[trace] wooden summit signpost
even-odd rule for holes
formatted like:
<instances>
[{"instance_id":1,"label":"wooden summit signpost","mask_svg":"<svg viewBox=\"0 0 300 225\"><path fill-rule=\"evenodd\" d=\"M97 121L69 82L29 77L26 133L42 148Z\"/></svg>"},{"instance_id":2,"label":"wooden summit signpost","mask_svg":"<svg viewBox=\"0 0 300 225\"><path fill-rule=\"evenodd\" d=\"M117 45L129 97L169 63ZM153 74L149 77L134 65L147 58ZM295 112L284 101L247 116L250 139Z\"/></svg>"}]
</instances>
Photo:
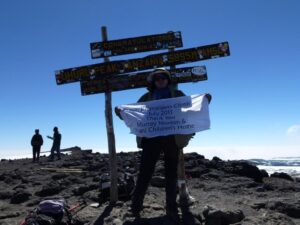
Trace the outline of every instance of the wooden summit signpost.
<instances>
[{"instance_id":1,"label":"wooden summit signpost","mask_svg":"<svg viewBox=\"0 0 300 225\"><path fill-rule=\"evenodd\" d=\"M110 164L111 187L110 190L110 202L114 203L118 200L117 183L117 167L114 130L113 126L111 96L111 92L143 87L147 87L146 79L150 71L142 72L138 71L153 69L153 68L170 66L170 70L172 82L176 84L181 83L202 81L207 79L206 66L199 66L179 68L175 69L175 65L228 56L230 55L229 46L228 42L223 42L215 44L180 50L175 50L176 47L182 47L182 43L181 32L169 32L162 34L151 35L132 38L108 41L106 27L101 27L102 37L102 42L95 42L90 44L92 59L104 58L104 62L96 64L59 70L55 72L56 82L59 85L77 82L81 82L81 91L82 95L87 95L99 93L105 93L105 112ZM133 53L152 51L161 49L168 49L169 51L165 53L155 54L149 55L143 58L139 58L127 60L112 61L110 62L108 57Z\"/></svg>"}]
</instances>

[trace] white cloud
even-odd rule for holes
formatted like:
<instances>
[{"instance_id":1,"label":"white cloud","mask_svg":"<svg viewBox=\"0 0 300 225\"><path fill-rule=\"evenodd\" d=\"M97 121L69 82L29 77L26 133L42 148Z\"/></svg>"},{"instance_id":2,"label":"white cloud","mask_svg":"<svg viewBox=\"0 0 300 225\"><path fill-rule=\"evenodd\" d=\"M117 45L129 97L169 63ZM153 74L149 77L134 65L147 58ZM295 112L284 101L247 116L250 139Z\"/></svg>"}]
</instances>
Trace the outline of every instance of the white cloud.
<instances>
[{"instance_id":1,"label":"white cloud","mask_svg":"<svg viewBox=\"0 0 300 225\"><path fill-rule=\"evenodd\" d=\"M300 124L296 124L291 126L287 129L286 133L288 137L299 137L300 139Z\"/></svg>"}]
</instances>

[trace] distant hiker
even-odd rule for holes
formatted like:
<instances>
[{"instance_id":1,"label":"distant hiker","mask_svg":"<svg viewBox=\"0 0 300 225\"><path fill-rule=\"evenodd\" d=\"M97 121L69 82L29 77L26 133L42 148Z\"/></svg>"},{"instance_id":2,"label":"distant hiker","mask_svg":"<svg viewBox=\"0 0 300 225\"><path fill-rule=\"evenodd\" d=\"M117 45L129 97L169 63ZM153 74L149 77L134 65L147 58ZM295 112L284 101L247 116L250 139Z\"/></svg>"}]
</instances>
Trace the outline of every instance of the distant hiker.
<instances>
[{"instance_id":1,"label":"distant hiker","mask_svg":"<svg viewBox=\"0 0 300 225\"><path fill-rule=\"evenodd\" d=\"M139 217L140 211L142 210L144 197L153 173L155 168L155 165L159 158L161 152L165 153L164 154L166 185L166 214L168 219L178 224L180 221L176 200L177 192L177 169L179 150L187 145L193 134L188 135L177 135L159 136L151 138L137 137L137 144L139 148L142 148L142 153L140 165L140 169L135 189L133 193L132 200L131 211L135 217ZM137 102L142 102L184 96L183 92L175 89L171 82L170 72L163 68L157 68L146 78L149 84L149 91L140 98ZM114 112L122 119L120 109L116 107Z\"/></svg>"},{"instance_id":2,"label":"distant hiker","mask_svg":"<svg viewBox=\"0 0 300 225\"><path fill-rule=\"evenodd\" d=\"M41 147L43 144L43 139L41 135L39 133L39 129L36 129L34 134L31 140L31 144L33 149L33 162L39 162L40 153Z\"/></svg>"},{"instance_id":3,"label":"distant hiker","mask_svg":"<svg viewBox=\"0 0 300 225\"><path fill-rule=\"evenodd\" d=\"M53 144L51 150L50 160L54 161L54 155L56 151L58 159L59 161L61 158L60 152L61 138L61 134L59 132L57 127L54 127L53 132L54 130L54 134L53 137L49 136L47 136L48 138L53 140Z\"/></svg>"}]
</instances>

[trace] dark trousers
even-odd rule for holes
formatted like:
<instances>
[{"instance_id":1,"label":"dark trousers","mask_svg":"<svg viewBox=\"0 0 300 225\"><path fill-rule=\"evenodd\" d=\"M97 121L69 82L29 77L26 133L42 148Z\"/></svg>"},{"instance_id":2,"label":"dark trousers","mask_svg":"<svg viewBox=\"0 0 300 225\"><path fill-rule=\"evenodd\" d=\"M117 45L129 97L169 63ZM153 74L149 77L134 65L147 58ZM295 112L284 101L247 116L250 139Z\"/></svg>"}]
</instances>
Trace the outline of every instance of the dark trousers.
<instances>
[{"instance_id":1,"label":"dark trousers","mask_svg":"<svg viewBox=\"0 0 300 225\"><path fill-rule=\"evenodd\" d=\"M53 145L51 149L51 153L50 157L53 161L54 157L55 151L57 154L58 159L61 159L60 150L60 146L58 145Z\"/></svg>"},{"instance_id":2,"label":"dark trousers","mask_svg":"<svg viewBox=\"0 0 300 225\"><path fill-rule=\"evenodd\" d=\"M175 139L173 135L169 136L150 138L149 139L143 138L142 143L142 153L140 165L140 169L135 189L133 193L132 200L132 206L133 210L138 211L142 209L143 202L145 194L151 179L153 173L155 169L156 162L158 161L161 152L165 153L164 154L165 171L166 185L165 187L166 191L166 209L170 211L177 211L177 205L176 201L177 191L177 167L179 150L175 143Z\"/></svg>"},{"instance_id":3,"label":"dark trousers","mask_svg":"<svg viewBox=\"0 0 300 225\"><path fill-rule=\"evenodd\" d=\"M40 153L41 146L33 146L33 162L38 161L39 161Z\"/></svg>"}]
</instances>

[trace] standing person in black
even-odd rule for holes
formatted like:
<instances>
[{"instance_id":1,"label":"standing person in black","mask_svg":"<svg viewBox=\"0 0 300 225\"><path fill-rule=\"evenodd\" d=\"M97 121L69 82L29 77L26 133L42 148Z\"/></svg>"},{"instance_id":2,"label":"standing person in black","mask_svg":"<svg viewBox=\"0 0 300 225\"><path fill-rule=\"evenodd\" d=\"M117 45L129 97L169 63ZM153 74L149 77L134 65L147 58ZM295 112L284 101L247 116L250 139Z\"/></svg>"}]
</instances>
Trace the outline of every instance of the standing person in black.
<instances>
[{"instance_id":1,"label":"standing person in black","mask_svg":"<svg viewBox=\"0 0 300 225\"><path fill-rule=\"evenodd\" d=\"M33 149L33 162L39 162L40 153L41 147L43 144L43 139L41 135L39 133L39 129L36 129L34 134L31 140L31 144Z\"/></svg>"},{"instance_id":2,"label":"standing person in black","mask_svg":"<svg viewBox=\"0 0 300 225\"><path fill-rule=\"evenodd\" d=\"M166 182L165 186L166 192L166 215L169 220L176 224L180 224L180 216L179 218L176 199L177 193L177 168L179 152L180 147L177 144L177 135L169 135L167 136L161 136L150 138L145 138L137 137L137 144L139 148L142 148L142 152L139 173L136 186L132 196L132 200L131 211L135 217L139 217L143 206L144 197L149 184L157 162L161 153L164 152L165 172ZM137 102L144 102L154 100L184 96L183 92L175 89L171 83L170 72L163 68L157 68L146 78L149 84L149 91L140 98ZM116 114L122 119L120 113L120 109L116 107L115 110Z\"/></svg>"},{"instance_id":3,"label":"standing person in black","mask_svg":"<svg viewBox=\"0 0 300 225\"><path fill-rule=\"evenodd\" d=\"M51 150L50 160L53 161L54 159L54 154L55 154L54 152L56 151L58 159L59 160L61 159L60 152L61 139L61 135L58 131L58 128L57 127L53 127L55 128L53 129L54 133L53 137L49 136L47 136L48 138L53 140L53 144Z\"/></svg>"}]
</instances>

